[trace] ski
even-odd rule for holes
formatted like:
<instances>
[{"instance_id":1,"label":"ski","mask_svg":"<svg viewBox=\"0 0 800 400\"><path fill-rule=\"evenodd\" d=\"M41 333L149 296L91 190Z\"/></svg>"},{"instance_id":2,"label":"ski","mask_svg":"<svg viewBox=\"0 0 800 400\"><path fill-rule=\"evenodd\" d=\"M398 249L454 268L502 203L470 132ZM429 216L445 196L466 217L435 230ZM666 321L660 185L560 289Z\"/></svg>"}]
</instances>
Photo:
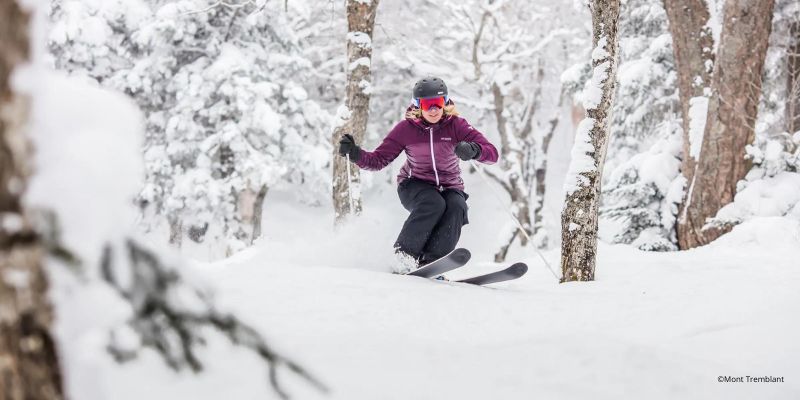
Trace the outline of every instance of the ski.
<instances>
[{"instance_id":1,"label":"ski","mask_svg":"<svg viewBox=\"0 0 800 400\"><path fill-rule=\"evenodd\" d=\"M527 272L528 268L526 264L521 262L518 262L505 269L498 271L461 280L455 281L455 282L472 284L477 285L484 285L506 281L516 279L522 277Z\"/></svg>"},{"instance_id":2,"label":"ski","mask_svg":"<svg viewBox=\"0 0 800 400\"><path fill-rule=\"evenodd\" d=\"M467 249L461 248L457 248L445 256L417 269L417 270L407 273L408 275L431 278L465 265L469 261L471 254Z\"/></svg>"}]
</instances>

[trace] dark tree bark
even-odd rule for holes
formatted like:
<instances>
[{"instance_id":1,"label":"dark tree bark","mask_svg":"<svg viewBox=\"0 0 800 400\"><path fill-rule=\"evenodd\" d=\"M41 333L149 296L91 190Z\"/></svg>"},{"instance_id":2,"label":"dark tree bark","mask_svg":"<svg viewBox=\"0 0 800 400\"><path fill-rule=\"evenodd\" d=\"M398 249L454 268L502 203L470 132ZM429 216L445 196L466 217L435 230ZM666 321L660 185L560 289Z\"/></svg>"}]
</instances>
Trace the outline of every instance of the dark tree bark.
<instances>
[{"instance_id":1,"label":"dark tree bark","mask_svg":"<svg viewBox=\"0 0 800 400\"><path fill-rule=\"evenodd\" d=\"M793 134L800 131L800 21L796 20L791 22L790 29L789 45L787 49L787 61L788 67L786 117L786 129L789 134Z\"/></svg>"},{"instance_id":2,"label":"dark tree bark","mask_svg":"<svg viewBox=\"0 0 800 400\"><path fill-rule=\"evenodd\" d=\"M348 63L347 67L346 106L349 112L342 124L335 129L332 140L334 150L333 163L333 202L335 213L335 222L338 224L351 214L360 214L362 208L360 192L360 177L359 170L354 164L350 165L351 176L348 176L347 160L338 155L338 143L343 134L350 133L358 143L362 145L367 125L371 87L371 69L372 41L375 18L379 0L347 0L348 37L347 46Z\"/></svg>"},{"instance_id":3,"label":"dark tree bark","mask_svg":"<svg viewBox=\"0 0 800 400\"><path fill-rule=\"evenodd\" d=\"M253 209L253 230L251 238L250 243L251 244L257 239L261 236L262 230L262 226L261 224L263 212L263 204L269 188L265 185L263 185L257 194L254 202Z\"/></svg>"},{"instance_id":4,"label":"dark tree bark","mask_svg":"<svg viewBox=\"0 0 800 400\"><path fill-rule=\"evenodd\" d=\"M685 215L679 218L679 245L681 249L694 248L708 243L730 230L730 227L705 227L707 219L714 217L721 208L733 200L738 182L745 177L752 165L751 161L745 157L745 147L753 143L755 136L755 125L761 88L761 77L771 28L774 0L728 0L724 7L724 19L712 84L712 93L709 103L707 121L694 181L685 200Z\"/></svg>"},{"instance_id":5,"label":"dark tree bark","mask_svg":"<svg viewBox=\"0 0 800 400\"><path fill-rule=\"evenodd\" d=\"M714 46L712 33L708 26L709 13L706 0L664 0L664 6L667 13L678 75L678 84L681 107L683 135L684 142L682 172L688 183L692 181L696 160L690 153L690 102L692 98L705 97L705 88L710 88L714 57L713 50Z\"/></svg>"},{"instance_id":6,"label":"dark tree bark","mask_svg":"<svg viewBox=\"0 0 800 400\"><path fill-rule=\"evenodd\" d=\"M620 0L592 0L590 6L592 14L594 51L592 57L593 74L592 81L598 83L601 96L598 102L586 104L587 118L581 122L572 154L578 157L591 157L594 165L589 170L573 158L570 171L576 187L568 191L562 213L562 244L561 253L562 281L590 281L594 279L597 245L598 211L601 189L601 180L608 142L610 113L613 104L618 58L618 28ZM580 129L589 129L583 138Z\"/></svg>"},{"instance_id":7,"label":"dark tree bark","mask_svg":"<svg viewBox=\"0 0 800 400\"><path fill-rule=\"evenodd\" d=\"M34 232L21 200L28 181L31 151L25 131L29 106L27 98L12 91L10 81L12 71L30 58L30 16L13 0L0 0L0 87L0 188L0 400L63 399L62 381L55 342L50 332L53 314L47 295L47 278L43 269L45 247L40 236Z\"/></svg>"},{"instance_id":8,"label":"dark tree bark","mask_svg":"<svg viewBox=\"0 0 800 400\"><path fill-rule=\"evenodd\" d=\"M173 216L168 216L168 220L170 229L169 243L179 248L182 246L183 232L183 227L181 219Z\"/></svg>"},{"instance_id":9,"label":"dark tree bark","mask_svg":"<svg viewBox=\"0 0 800 400\"><path fill-rule=\"evenodd\" d=\"M664 6L667 13L678 77L678 84L682 118L683 142L681 171L686 183L685 197L693 185L699 147L703 144L696 135L692 135L692 126L700 132L705 131L701 121L691 121L691 111L692 103L696 107L707 104L711 86L714 58L714 41L712 33L707 24L709 19L709 12L706 0L664 0ZM679 208L676 231L679 242L687 233L686 225L679 222L681 217L685 218L685 200ZM693 137L698 143L692 143Z\"/></svg>"}]
</instances>

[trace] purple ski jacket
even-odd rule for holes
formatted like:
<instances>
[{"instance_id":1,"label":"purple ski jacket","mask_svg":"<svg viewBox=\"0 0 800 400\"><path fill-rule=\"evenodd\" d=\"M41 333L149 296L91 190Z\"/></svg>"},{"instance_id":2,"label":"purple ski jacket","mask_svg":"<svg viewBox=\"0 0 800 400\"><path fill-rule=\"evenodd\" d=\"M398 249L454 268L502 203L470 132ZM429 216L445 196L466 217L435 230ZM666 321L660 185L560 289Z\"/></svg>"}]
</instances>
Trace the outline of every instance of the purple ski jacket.
<instances>
[{"instance_id":1,"label":"purple ski jacket","mask_svg":"<svg viewBox=\"0 0 800 400\"><path fill-rule=\"evenodd\" d=\"M421 119L405 119L396 125L373 152L362 151L356 164L363 169L375 171L382 169L398 157L402 151L406 151L407 159L397 178L398 184L411 177L433 184L441 190L448 189L464 190L459 160L454 151L456 145L461 141L478 143L481 150L477 161L488 164L494 164L498 159L498 151L484 136L464 119L457 116L444 116L437 124L427 124Z\"/></svg>"}]
</instances>

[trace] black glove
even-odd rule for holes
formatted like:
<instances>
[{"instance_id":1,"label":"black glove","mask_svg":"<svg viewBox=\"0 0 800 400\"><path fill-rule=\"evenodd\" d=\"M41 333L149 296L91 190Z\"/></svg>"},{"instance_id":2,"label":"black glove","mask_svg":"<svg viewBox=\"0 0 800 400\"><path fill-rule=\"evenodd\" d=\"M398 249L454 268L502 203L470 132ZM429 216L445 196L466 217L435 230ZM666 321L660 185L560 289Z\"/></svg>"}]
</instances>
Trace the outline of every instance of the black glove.
<instances>
[{"instance_id":1,"label":"black glove","mask_svg":"<svg viewBox=\"0 0 800 400\"><path fill-rule=\"evenodd\" d=\"M461 160L466 161L478 158L481 153L481 148L477 143L473 142L466 142L462 141L457 144L455 148L455 153Z\"/></svg>"},{"instance_id":2,"label":"black glove","mask_svg":"<svg viewBox=\"0 0 800 400\"><path fill-rule=\"evenodd\" d=\"M352 162L357 162L360 157L361 151L360 147L356 145L353 136L349 134L344 134L340 140L339 145L339 154L343 157L349 154L350 160Z\"/></svg>"}]
</instances>

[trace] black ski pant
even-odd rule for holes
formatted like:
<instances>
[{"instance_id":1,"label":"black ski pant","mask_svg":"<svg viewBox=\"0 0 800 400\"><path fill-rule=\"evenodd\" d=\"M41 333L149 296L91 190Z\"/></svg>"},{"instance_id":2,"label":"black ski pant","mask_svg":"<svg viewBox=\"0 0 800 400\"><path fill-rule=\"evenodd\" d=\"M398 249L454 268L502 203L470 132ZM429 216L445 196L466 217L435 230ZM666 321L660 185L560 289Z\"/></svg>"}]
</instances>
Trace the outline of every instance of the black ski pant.
<instances>
[{"instance_id":1,"label":"black ski pant","mask_svg":"<svg viewBox=\"0 0 800 400\"><path fill-rule=\"evenodd\" d=\"M405 222L394 247L416 258L422 265L442 257L452 251L456 246L460 237L462 226L468 223L466 200L470 197L461 190L453 189L438 190L435 185L413 178L408 178L398 185L398 193L401 203L411 213Z\"/></svg>"}]
</instances>

